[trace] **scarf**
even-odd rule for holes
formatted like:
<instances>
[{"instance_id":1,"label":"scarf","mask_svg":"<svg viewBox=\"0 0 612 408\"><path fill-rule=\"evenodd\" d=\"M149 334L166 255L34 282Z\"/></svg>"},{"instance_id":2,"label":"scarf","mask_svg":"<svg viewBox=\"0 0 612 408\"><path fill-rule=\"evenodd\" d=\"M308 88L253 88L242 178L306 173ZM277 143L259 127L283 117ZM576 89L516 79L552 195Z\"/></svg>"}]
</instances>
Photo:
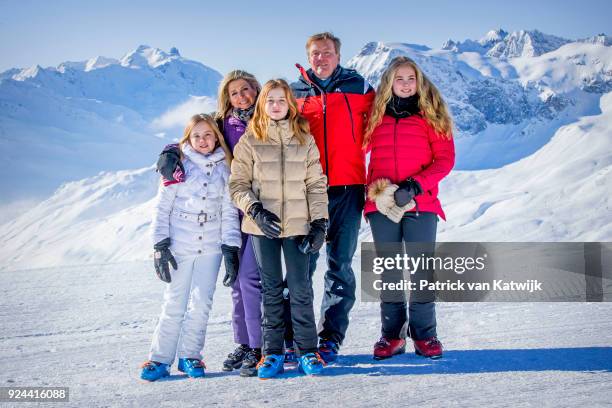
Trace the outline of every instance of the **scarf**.
<instances>
[{"instance_id":1,"label":"scarf","mask_svg":"<svg viewBox=\"0 0 612 408\"><path fill-rule=\"evenodd\" d=\"M234 117L240 120L245 123L247 123L251 118L254 112L255 107L254 103L252 106L246 109L233 108L231 114Z\"/></svg>"},{"instance_id":2,"label":"scarf","mask_svg":"<svg viewBox=\"0 0 612 408\"><path fill-rule=\"evenodd\" d=\"M415 94L406 98L401 98L395 95L392 96L386 107L385 114L393 117L397 119L401 118L405 118L420 113L419 103L418 105L419 98L419 94Z\"/></svg>"}]
</instances>

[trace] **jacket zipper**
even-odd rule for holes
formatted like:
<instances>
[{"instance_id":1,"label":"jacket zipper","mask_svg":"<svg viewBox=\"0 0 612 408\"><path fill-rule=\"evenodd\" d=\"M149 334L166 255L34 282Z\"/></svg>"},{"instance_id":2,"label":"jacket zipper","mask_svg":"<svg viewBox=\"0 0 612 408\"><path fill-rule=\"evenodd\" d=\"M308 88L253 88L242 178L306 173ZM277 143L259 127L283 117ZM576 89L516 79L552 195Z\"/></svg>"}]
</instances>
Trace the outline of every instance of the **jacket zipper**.
<instances>
[{"instance_id":1,"label":"jacket zipper","mask_svg":"<svg viewBox=\"0 0 612 408\"><path fill-rule=\"evenodd\" d=\"M300 64L295 64L301 74L301 81L312 88L316 88L321 92L324 124L324 144L325 172L327 179L328 187L330 182L329 171L330 164L328 157L327 131L326 110L326 92L313 81L309 78L304 69ZM334 87L337 87L341 83L347 80L356 77L354 76L349 76L349 77L337 79L334 83ZM350 116L354 142L356 142L354 134L352 114ZM351 108L347 101L349 112L351 112ZM302 112L303 112L305 102L302 107ZM343 92L345 99L347 98Z\"/></svg>"},{"instance_id":2,"label":"jacket zipper","mask_svg":"<svg viewBox=\"0 0 612 408\"><path fill-rule=\"evenodd\" d=\"M354 130L354 126L352 114L352 110L350 104L348 100L348 98L344 92L342 92L342 96L343 95L348 109L351 126L352 137L355 144L356 142L356 140Z\"/></svg>"},{"instance_id":3,"label":"jacket zipper","mask_svg":"<svg viewBox=\"0 0 612 408\"><path fill-rule=\"evenodd\" d=\"M280 210L281 228L281 234L284 227L284 199L285 177L285 171L284 152L283 137L282 133L279 128L280 143L281 151L281 206Z\"/></svg>"},{"instance_id":4,"label":"jacket zipper","mask_svg":"<svg viewBox=\"0 0 612 408\"><path fill-rule=\"evenodd\" d=\"M300 64L296 64L296 66L300 72L302 77L300 80L312 88L316 88L321 92L323 108L324 132L324 143L325 173L327 177L327 182L329 187L330 180L329 175L329 170L330 164L328 158L327 132L326 111L326 92L319 86L313 81L309 79L304 68ZM341 83L347 80L356 77L354 76L349 76L349 77L337 79L334 83L334 87L336 87ZM353 138L356 142L354 134L352 114L350 116L353 135ZM347 102L349 112L351 112L351 109L347 99ZM304 109L304 104L302 107L302 112ZM345 99L347 98L343 92Z\"/></svg>"},{"instance_id":5,"label":"jacket zipper","mask_svg":"<svg viewBox=\"0 0 612 408\"><path fill-rule=\"evenodd\" d=\"M317 84L308 77L302 67L298 64L296 64L301 73L303 81L312 88L316 88L321 94L322 106L323 110L324 140L324 148L325 168L325 172L327 179L328 187L330 182L329 174L329 170L330 164L328 158L327 130L326 111L326 92Z\"/></svg>"},{"instance_id":6,"label":"jacket zipper","mask_svg":"<svg viewBox=\"0 0 612 408\"><path fill-rule=\"evenodd\" d=\"M399 182L399 173L397 163L397 126L399 122L399 118L395 118L394 129L394 143L393 147L394 155L395 178L395 180L398 180L398 184ZM419 218L419 206L415 196L413 199L415 203L415 216Z\"/></svg>"},{"instance_id":7,"label":"jacket zipper","mask_svg":"<svg viewBox=\"0 0 612 408\"><path fill-rule=\"evenodd\" d=\"M393 137L394 145L393 143L394 150L393 148L394 155L394 159L395 179L398 183L399 181L399 175L397 163L397 127L399 120L399 118L395 118Z\"/></svg>"},{"instance_id":8,"label":"jacket zipper","mask_svg":"<svg viewBox=\"0 0 612 408\"><path fill-rule=\"evenodd\" d=\"M326 167L325 165L326 174L329 184L329 170L330 164L328 158L328 153L327 132L326 111L326 94L322 92L323 100L323 109L324 131L324 148L325 152L324 152Z\"/></svg>"}]
</instances>

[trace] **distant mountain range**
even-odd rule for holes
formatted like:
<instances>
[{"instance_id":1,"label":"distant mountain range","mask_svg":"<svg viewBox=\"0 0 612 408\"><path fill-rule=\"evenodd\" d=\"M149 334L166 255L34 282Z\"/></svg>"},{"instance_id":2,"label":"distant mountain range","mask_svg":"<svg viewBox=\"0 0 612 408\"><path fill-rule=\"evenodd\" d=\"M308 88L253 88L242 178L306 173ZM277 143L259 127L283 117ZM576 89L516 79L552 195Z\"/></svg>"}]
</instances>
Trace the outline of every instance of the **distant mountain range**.
<instances>
[{"instance_id":1,"label":"distant mountain range","mask_svg":"<svg viewBox=\"0 0 612 408\"><path fill-rule=\"evenodd\" d=\"M500 29L489 32L482 39L459 42L448 40L440 50L434 50L422 45L373 42L366 44L358 54L349 60L347 65L359 71L373 84L378 84L383 71L391 59L401 54L413 58L440 90L449 105L455 121L459 152L457 167L461 169L493 168L513 162L534 152L545 144L560 126L574 122L578 117L599 113L599 96L612 90L612 49L609 36L601 35L582 40L572 41L534 31L521 31L510 33Z\"/></svg>"},{"instance_id":2,"label":"distant mountain range","mask_svg":"<svg viewBox=\"0 0 612 408\"><path fill-rule=\"evenodd\" d=\"M212 106L221 77L220 73L198 62L183 58L174 47L169 53L142 45L119 60L105 57L96 57L87 61L62 63L57 67L43 68L39 66L19 70L13 69L0 74L0 143L6 158L0 164L0 173L12 175L1 179L0 186L4 192L0 204L22 198L47 196L63 182L92 176L103 170L117 170L144 166L153 163L166 135L171 139L179 136L180 128L172 127L169 132L163 120L168 111L187 103L196 108L203 105ZM180 120L182 127L186 120Z\"/></svg>"}]
</instances>

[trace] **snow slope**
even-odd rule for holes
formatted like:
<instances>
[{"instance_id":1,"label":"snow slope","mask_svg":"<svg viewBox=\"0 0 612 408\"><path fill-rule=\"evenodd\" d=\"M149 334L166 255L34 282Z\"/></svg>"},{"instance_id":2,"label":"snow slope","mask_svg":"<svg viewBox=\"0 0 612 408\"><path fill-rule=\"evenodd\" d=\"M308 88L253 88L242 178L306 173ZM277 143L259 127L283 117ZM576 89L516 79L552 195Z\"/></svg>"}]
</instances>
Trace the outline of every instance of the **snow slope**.
<instances>
[{"instance_id":1,"label":"snow slope","mask_svg":"<svg viewBox=\"0 0 612 408\"><path fill-rule=\"evenodd\" d=\"M8 246L1 250L8 263L22 265L36 265L40 267L73 264L111 262L119 260L146 259L149 255L151 244L149 237L149 225L153 208L153 198L156 194L159 177L152 167L132 171L106 172L91 178L65 184L54 195L15 220L6 224L4 239Z\"/></svg>"},{"instance_id":2,"label":"snow slope","mask_svg":"<svg viewBox=\"0 0 612 408\"><path fill-rule=\"evenodd\" d=\"M601 115L583 117L575 123L560 128L549 142L533 155L499 169L476 171L455 171L441 184L442 198L450 222L440 226L439 233L445 241L612 241L612 210L611 206L612 174L612 92L601 97Z\"/></svg>"}]
</instances>

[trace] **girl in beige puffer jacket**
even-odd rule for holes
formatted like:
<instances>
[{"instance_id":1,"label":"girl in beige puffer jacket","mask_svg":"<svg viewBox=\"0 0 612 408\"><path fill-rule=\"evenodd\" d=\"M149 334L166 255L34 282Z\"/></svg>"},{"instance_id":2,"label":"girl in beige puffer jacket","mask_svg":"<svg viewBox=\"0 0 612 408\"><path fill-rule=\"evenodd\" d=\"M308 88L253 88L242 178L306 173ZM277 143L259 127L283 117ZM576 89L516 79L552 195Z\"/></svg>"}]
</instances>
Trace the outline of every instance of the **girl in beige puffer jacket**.
<instances>
[{"instance_id":1,"label":"girl in beige puffer jacket","mask_svg":"<svg viewBox=\"0 0 612 408\"><path fill-rule=\"evenodd\" d=\"M313 307L312 281L308 271L309 253L319 251L324 241L328 214L327 181L320 164L319 153L313 137L309 133L308 122L299 115L296 102L285 80L271 80L264 85L257 102L254 114L247 131L235 147L231 171L229 187L232 200L245 214L242 224L242 231L252 235L255 255L260 268L263 293L264 331L263 357L258 370L258 377L263 378L273 377L283 371L283 340L285 325L283 318L283 276L281 262L281 249L285 256L286 278L290 294L292 322L300 369L307 374L317 374L322 370L322 364L317 353L317 336Z\"/></svg>"}]
</instances>

